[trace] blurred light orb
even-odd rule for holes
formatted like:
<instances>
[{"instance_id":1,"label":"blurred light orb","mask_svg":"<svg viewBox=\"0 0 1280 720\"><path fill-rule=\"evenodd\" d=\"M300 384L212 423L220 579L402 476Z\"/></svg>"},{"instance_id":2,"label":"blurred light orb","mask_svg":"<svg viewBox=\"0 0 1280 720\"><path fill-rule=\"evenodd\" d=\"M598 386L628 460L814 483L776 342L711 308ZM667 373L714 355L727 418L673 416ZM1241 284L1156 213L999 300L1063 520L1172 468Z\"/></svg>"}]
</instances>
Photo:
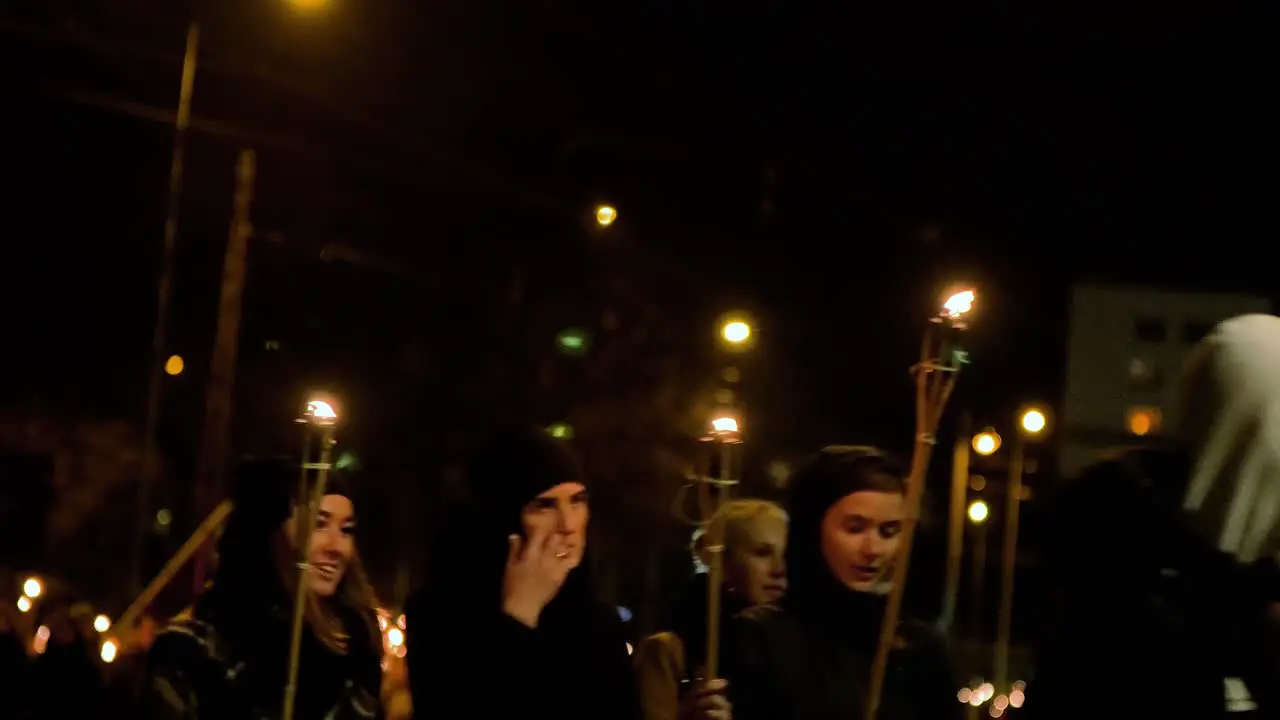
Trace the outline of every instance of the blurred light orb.
<instances>
[{"instance_id":1,"label":"blurred light orb","mask_svg":"<svg viewBox=\"0 0 1280 720\"><path fill-rule=\"evenodd\" d=\"M596 208L595 217L597 224L603 227L608 227L616 221L617 217L617 211L613 206L607 205L601 205Z\"/></svg>"},{"instance_id":2,"label":"blurred light orb","mask_svg":"<svg viewBox=\"0 0 1280 720\"><path fill-rule=\"evenodd\" d=\"M722 336L724 340L730 343L736 344L744 342L750 338L751 332L751 328L746 322L740 321L734 321L726 323L722 329Z\"/></svg>"},{"instance_id":3,"label":"blurred light orb","mask_svg":"<svg viewBox=\"0 0 1280 720\"><path fill-rule=\"evenodd\" d=\"M175 376L179 375L184 371L185 365L184 359L179 355L176 354L169 357L166 361L164 367L165 373L171 376Z\"/></svg>"},{"instance_id":4,"label":"blurred light orb","mask_svg":"<svg viewBox=\"0 0 1280 720\"><path fill-rule=\"evenodd\" d=\"M1039 410L1032 409L1027 411L1022 415L1021 422L1022 429L1031 434L1036 434L1044 430L1047 424L1046 416Z\"/></svg>"}]
</instances>

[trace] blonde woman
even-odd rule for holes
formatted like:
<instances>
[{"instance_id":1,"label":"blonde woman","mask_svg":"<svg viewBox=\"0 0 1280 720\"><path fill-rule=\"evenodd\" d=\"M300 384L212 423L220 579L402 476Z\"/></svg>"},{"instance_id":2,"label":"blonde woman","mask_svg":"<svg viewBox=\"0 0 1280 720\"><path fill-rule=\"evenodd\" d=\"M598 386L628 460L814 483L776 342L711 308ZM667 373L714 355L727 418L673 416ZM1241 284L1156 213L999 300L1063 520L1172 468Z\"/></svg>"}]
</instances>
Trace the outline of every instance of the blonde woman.
<instances>
[{"instance_id":1,"label":"blonde woman","mask_svg":"<svg viewBox=\"0 0 1280 720\"><path fill-rule=\"evenodd\" d=\"M700 572L677 598L671 631L659 633L643 640L636 654L636 665L645 720L725 720L731 716L722 681L702 682L699 674L706 657L707 576ZM785 553L788 521L786 513L776 504L755 498L730 501L721 507L694 540L695 560L702 566L710 559L703 538L720 534L724 539L724 581L721 626L727 627L727 619L745 608L777 602L786 591Z\"/></svg>"}]
</instances>

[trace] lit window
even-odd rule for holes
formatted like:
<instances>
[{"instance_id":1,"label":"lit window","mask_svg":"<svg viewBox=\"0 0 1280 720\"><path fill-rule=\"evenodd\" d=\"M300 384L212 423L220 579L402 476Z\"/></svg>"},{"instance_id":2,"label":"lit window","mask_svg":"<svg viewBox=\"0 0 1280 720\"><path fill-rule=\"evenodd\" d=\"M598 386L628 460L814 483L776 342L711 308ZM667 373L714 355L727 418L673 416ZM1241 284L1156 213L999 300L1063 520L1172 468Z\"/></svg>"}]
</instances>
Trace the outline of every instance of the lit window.
<instances>
[{"instance_id":1,"label":"lit window","mask_svg":"<svg viewBox=\"0 0 1280 720\"><path fill-rule=\"evenodd\" d=\"M1144 436L1156 434L1160 431L1162 416L1160 409L1156 407L1146 406L1137 406L1129 409L1126 420L1126 426L1129 432L1138 436Z\"/></svg>"}]
</instances>

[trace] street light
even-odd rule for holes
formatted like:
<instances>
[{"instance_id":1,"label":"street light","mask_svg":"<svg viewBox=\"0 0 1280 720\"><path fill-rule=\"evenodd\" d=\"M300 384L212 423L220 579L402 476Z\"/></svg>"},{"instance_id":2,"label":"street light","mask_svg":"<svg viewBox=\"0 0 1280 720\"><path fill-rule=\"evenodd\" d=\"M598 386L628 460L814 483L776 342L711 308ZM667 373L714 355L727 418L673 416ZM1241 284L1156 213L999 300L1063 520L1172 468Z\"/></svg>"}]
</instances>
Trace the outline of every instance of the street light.
<instances>
[{"instance_id":1,"label":"street light","mask_svg":"<svg viewBox=\"0 0 1280 720\"><path fill-rule=\"evenodd\" d=\"M1033 408L1025 411L1022 415L1020 421L1020 426L1023 431L1032 435L1037 434L1044 430L1047 424L1047 420L1043 412Z\"/></svg>"},{"instance_id":2,"label":"street light","mask_svg":"<svg viewBox=\"0 0 1280 720\"><path fill-rule=\"evenodd\" d=\"M19 611L23 613L29 612L33 605L31 599L25 595L19 597L16 604Z\"/></svg>"},{"instance_id":3,"label":"street light","mask_svg":"<svg viewBox=\"0 0 1280 720\"><path fill-rule=\"evenodd\" d=\"M111 622L108 616L100 614L95 617L93 626L96 631L100 633L105 633L111 626Z\"/></svg>"},{"instance_id":4,"label":"street light","mask_svg":"<svg viewBox=\"0 0 1280 720\"><path fill-rule=\"evenodd\" d=\"M746 342L750 338L751 332L751 328L746 322L740 321L732 321L727 323L722 327L721 334L722 338L728 343L736 345Z\"/></svg>"},{"instance_id":5,"label":"street light","mask_svg":"<svg viewBox=\"0 0 1280 720\"><path fill-rule=\"evenodd\" d=\"M978 524L985 522L989 516L989 508L986 502L980 499L972 502L968 507L967 514L971 522Z\"/></svg>"},{"instance_id":6,"label":"street light","mask_svg":"<svg viewBox=\"0 0 1280 720\"><path fill-rule=\"evenodd\" d=\"M602 227L607 227L613 224L617 218L617 211L612 205L601 205L596 208L595 217L597 224Z\"/></svg>"},{"instance_id":7,"label":"street light","mask_svg":"<svg viewBox=\"0 0 1280 720\"><path fill-rule=\"evenodd\" d=\"M993 429L989 428L977 434L972 438L971 444L975 452L983 456L990 456L1000 449L1002 442L1002 437Z\"/></svg>"},{"instance_id":8,"label":"street light","mask_svg":"<svg viewBox=\"0 0 1280 720\"><path fill-rule=\"evenodd\" d=\"M1036 405L1027 405L1020 410L1016 419L1019 431L1016 435L1010 459L1007 504L1002 551L1002 579L994 662L997 688L1003 693L1007 692L1011 635L1011 622L1018 544L1020 513L1022 500L1026 442L1041 439L1049 424L1048 411Z\"/></svg>"},{"instance_id":9,"label":"street light","mask_svg":"<svg viewBox=\"0 0 1280 720\"><path fill-rule=\"evenodd\" d=\"M44 588L42 581L36 577L28 577L23 584L23 595L34 600L42 595Z\"/></svg>"}]
</instances>

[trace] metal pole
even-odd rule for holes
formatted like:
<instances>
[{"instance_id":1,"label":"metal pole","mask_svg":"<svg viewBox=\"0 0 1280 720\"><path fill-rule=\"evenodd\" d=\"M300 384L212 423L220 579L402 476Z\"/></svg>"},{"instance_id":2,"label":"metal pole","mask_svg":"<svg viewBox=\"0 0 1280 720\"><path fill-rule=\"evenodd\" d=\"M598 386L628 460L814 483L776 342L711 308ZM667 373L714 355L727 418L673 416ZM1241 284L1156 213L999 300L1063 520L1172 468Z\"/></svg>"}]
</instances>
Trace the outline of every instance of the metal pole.
<instances>
[{"instance_id":1,"label":"metal pole","mask_svg":"<svg viewBox=\"0 0 1280 720\"><path fill-rule=\"evenodd\" d=\"M970 632L976 644L982 644L983 622L983 612L985 589L985 579L988 549L987 536L987 525L985 521L974 524L974 543L972 560L971 595L972 593L971 626Z\"/></svg>"},{"instance_id":2,"label":"metal pole","mask_svg":"<svg viewBox=\"0 0 1280 720\"><path fill-rule=\"evenodd\" d=\"M133 552L133 589L141 589L145 546L149 528L150 503L157 467L158 444L156 436L159 419L164 369L167 349L167 327L175 271L176 245L179 224L187 132L190 124L192 99L198 60L199 28L193 21L188 29L175 127L167 198L166 217L163 234L161 266L157 294L156 321L153 332L148 394L144 420L142 464L136 500L137 527Z\"/></svg>"},{"instance_id":3,"label":"metal pole","mask_svg":"<svg viewBox=\"0 0 1280 720\"><path fill-rule=\"evenodd\" d=\"M1003 542L1002 579L995 660L996 689L1001 693L1008 692L1008 678L1012 612L1018 540L1019 520L1023 480L1024 450L1025 443L1020 433L1015 439L1010 462L1006 516Z\"/></svg>"},{"instance_id":4,"label":"metal pole","mask_svg":"<svg viewBox=\"0 0 1280 720\"><path fill-rule=\"evenodd\" d=\"M256 162L253 150L242 150L238 158L232 220L225 253L217 328L211 359L207 393L205 421L194 497L197 517L220 496L228 451L233 397L249 242L252 231L250 216L256 173ZM197 595L203 590L209 545L205 544L196 556L194 570L194 591Z\"/></svg>"},{"instance_id":5,"label":"metal pole","mask_svg":"<svg viewBox=\"0 0 1280 720\"><path fill-rule=\"evenodd\" d=\"M303 497L298 512L305 512L305 533L299 536L302 541L298 543L298 572L294 606L287 682L284 693L282 720L293 720L300 660L300 649L303 630L304 612L308 595L306 584L306 574L309 568L307 560L309 542L314 533L320 501L324 496L330 467L331 451L334 441L332 424L323 425L319 462L314 466L317 471L316 482L309 498ZM295 515L295 524L301 524L302 517Z\"/></svg>"},{"instance_id":6,"label":"metal pole","mask_svg":"<svg viewBox=\"0 0 1280 720\"><path fill-rule=\"evenodd\" d=\"M970 469L969 424L966 420L961 423L953 449L952 477L948 533L948 552L943 603L942 625L949 632L955 621L963 559L964 533L966 522L966 501Z\"/></svg>"}]
</instances>

